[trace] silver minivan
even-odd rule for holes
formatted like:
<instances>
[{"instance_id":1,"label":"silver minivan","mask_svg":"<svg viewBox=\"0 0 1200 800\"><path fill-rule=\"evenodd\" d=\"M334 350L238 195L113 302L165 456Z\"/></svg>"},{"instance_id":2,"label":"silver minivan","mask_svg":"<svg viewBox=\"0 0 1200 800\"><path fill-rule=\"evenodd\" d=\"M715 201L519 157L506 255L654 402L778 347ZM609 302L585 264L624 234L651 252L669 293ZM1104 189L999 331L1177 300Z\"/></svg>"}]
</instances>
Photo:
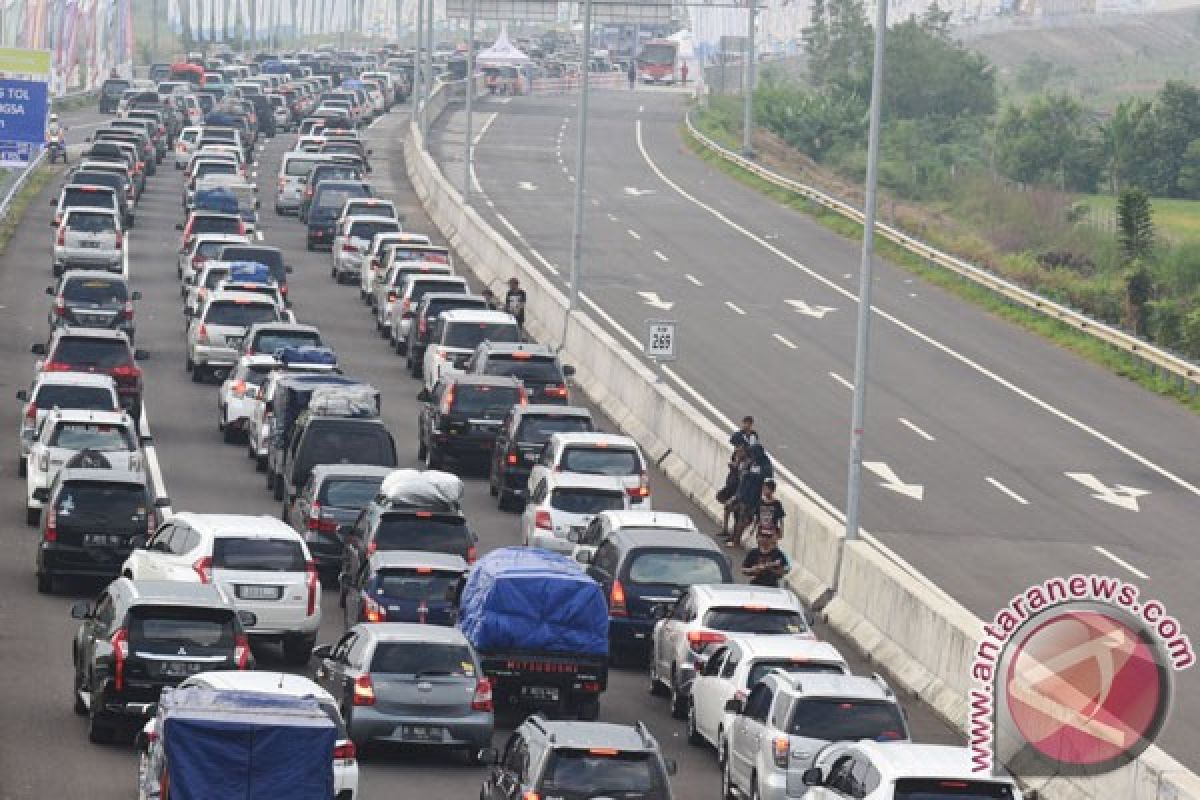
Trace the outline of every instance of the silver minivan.
<instances>
[{"instance_id":1,"label":"silver minivan","mask_svg":"<svg viewBox=\"0 0 1200 800\"><path fill-rule=\"evenodd\" d=\"M282 317L273 298L259 293L231 291L219 291L210 292L200 311L190 316L187 337L187 368L195 382L202 382L208 373L226 372L237 363L242 342L248 328L256 323L281 321Z\"/></svg>"},{"instance_id":2,"label":"silver minivan","mask_svg":"<svg viewBox=\"0 0 1200 800\"><path fill-rule=\"evenodd\" d=\"M301 152L288 152L283 156L279 173L278 191L275 203L276 214L297 213L300 209L305 188L309 175L316 164L332 161L333 156Z\"/></svg>"},{"instance_id":3,"label":"silver minivan","mask_svg":"<svg viewBox=\"0 0 1200 800\"><path fill-rule=\"evenodd\" d=\"M83 207L67 208L57 230L53 251L53 274L58 277L65 270L71 268L92 268L125 273L125 246L119 211L109 209Z\"/></svg>"}]
</instances>

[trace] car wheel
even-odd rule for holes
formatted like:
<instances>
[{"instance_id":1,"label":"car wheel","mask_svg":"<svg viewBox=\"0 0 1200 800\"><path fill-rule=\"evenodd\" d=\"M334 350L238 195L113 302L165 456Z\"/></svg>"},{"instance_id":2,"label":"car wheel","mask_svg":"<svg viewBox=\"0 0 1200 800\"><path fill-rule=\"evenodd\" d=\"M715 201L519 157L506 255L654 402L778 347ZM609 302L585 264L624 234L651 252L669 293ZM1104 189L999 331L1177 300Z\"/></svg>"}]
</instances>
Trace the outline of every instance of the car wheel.
<instances>
[{"instance_id":1,"label":"car wheel","mask_svg":"<svg viewBox=\"0 0 1200 800\"><path fill-rule=\"evenodd\" d=\"M689 700L688 696L683 694L680 687L677 673L673 668L672 673L671 700L671 716L675 719L685 719L687 714L689 704Z\"/></svg>"},{"instance_id":2,"label":"car wheel","mask_svg":"<svg viewBox=\"0 0 1200 800\"><path fill-rule=\"evenodd\" d=\"M40 522L41 510L40 508L27 507L26 518L26 524L29 526L36 526Z\"/></svg>"},{"instance_id":3,"label":"car wheel","mask_svg":"<svg viewBox=\"0 0 1200 800\"><path fill-rule=\"evenodd\" d=\"M442 468L443 459L439 453L432 447L426 447L425 459L425 465L426 469L434 470Z\"/></svg>"},{"instance_id":4,"label":"car wheel","mask_svg":"<svg viewBox=\"0 0 1200 800\"><path fill-rule=\"evenodd\" d=\"M500 493L496 483L494 473L489 472L489 495L493 497L498 497Z\"/></svg>"},{"instance_id":5,"label":"car wheel","mask_svg":"<svg viewBox=\"0 0 1200 800\"><path fill-rule=\"evenodd\" d=\"M698 730L694 703L690 703L687 716L687 723L686 727L688 744L695 746L702 746L705 740Z\"/></svg>"},{"instance_id":6,"label":"car wheel","mask_svg":"<svg viewBox=\"0 0 1200 800\"><path fill-rule=\"evenodd\" d=\"M235 444L238 437L238 431L231 426L225 424L222 428L222 438L224 443L229 444Z\"/></svg>"},{"instance_id":7,"label":"car wheel","mask_svg":"<svg viewBox=\"0 0 1200 800\"><path fill-rule=\"evenodd\" d=\"M284 483L281 475L274 480L273 494L273 498L277 501L283 502L284 492Z\"/></svg>"},{"instance_id":8,"label":"car wheel","mask_svg":"<svg viewBox=\"0 0 1200 800\"><path fill-rule=\"evenodd\" d=\"M417 457L418 461L424 462L427 457L427 448L423 440L419 440L418 446Z\"/></svg>"},{"instance_id":9,"label":"car wheel","mask_svg":"<svg viewBox=\"0 0 1200 800\"><path fill-rule=\"evenodd\" d=\"M735 790L730 769L728 753L726 747L722 745L719 755L719 759L721 770L721 796L723 800L737 800L738 796Z\"/></svg>"},{"instance_id":10,"label":"car wheel","mask_svg":"<svg viewBox=\"0 0 1200 800\"><path fill-rule=\"evenodd\" d=\"M273 472L269 468L265 470L265 479L266 489L273 492L275 484L275 477Z\"/></svg>"},{"instance_id":11,"label":"car wheel","mask_svg":"<svg viewBox=\"0 0 1200 800\"><path fill-rule=\"evenodd\" d=\"M283 639L283 651L285 660L292 666L301 667L306 666L310 660L313 647L315 643L315 639L307 637L293 637Z\"/></svg>"},{"instance_id":12,"label":"car wheel","mask_svg":"<svg viewBox=\"0 0 1200 800\"><path fill-rule=\"evenodd\" d=\"M652 653L650 668L649 693L654 696L663 697L669 695L669 690L663 681L658 677L656 665L656 659Z\"/></svg>"},{"instance_id":13,"label":"car wheel","mask_svg":"<svg viewBox=\"0 0 1200 800\"><path fill-rule=\"evenodd\" d=\"M87 705L83 702L81 690L77 685L74 691L74 700L73 709L75 714L79 716L88 716L88 710Z\"/></svg>"},{"instance_id":14,"label":"car wheel","mask_svg":"<svg viewBox=\"0 0 1200 800\"><path fill-rule=\"evenodd\" d=\"M18 465L17 469L19 477L27 477L27 461L25 457L19 457Z\"/></svg>"},{"instance_id":15,"label":"car wheel","mask_svg":"<svg viewBox=\"0 0 1200 800\"><path fill-rule=\"evenodd\" d=\"M195 370L195 365L193 361L189 356L185 360L185 372L191 373Z\"/></svg>"},{"instance_id":16,"label":"car wheel","mask_svg":"<svg viewBox=\"0 0 1200 800\"><path fill-rule=\"evenodd\" d=\"M113 739L113 730L109 721L105 719L106 715L101 710L103 706L103 698L94 695L89 712L88 738L92 743L101 744L110 743Z\"/></svg>"},{"instance_id":17,"label":"car wheel","mask_svg":"<svg viewBox=\"0 0 1200 800\"><path fill-rule=\"evenodd\" d=\"M760 800L761 796L758 786L757 776L752 776L750 800Z\"/></svg>"}]
</instances>

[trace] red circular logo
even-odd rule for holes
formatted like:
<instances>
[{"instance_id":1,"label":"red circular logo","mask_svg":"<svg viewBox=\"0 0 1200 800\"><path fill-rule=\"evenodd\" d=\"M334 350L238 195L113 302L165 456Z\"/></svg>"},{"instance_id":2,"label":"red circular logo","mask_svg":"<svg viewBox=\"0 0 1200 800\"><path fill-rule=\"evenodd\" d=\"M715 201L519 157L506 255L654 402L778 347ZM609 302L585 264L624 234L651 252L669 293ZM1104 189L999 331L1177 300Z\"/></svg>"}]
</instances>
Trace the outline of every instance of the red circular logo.
<instances>
[{"instance_id":1,"label":"red circular logo","mask_svg":"<svg viewBox=\"0 0 1200 800\"><path fill-rule=\"evenodd\" d=\"M1025 741L1042 756L1065 765L1098 768L1122 764L1139 754L1156 736L1165 718L1170 693L1165 670L1157 657L1157 649L1144 632L1100 610L1058 609L1045 620L1030 626L1028 632L1014 640L1003 688L1012 722Z\"/></svg>"}]
</instances>

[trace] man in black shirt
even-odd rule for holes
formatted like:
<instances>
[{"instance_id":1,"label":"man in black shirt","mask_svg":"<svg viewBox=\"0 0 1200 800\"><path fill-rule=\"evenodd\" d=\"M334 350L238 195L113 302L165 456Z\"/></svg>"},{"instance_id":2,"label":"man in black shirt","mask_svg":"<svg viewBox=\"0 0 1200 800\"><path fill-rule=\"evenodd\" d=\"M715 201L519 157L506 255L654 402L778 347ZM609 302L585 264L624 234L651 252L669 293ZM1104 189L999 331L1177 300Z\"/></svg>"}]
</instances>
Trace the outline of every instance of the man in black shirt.
<instances>
[{"instance_id":1,"label":"man in black shirt","mask_svg":"<svg viewBox=\"0 0 1200 800\"><path fill-rule=\"evenodd\" d=\"M508 282L509 288L505 296L505 310L513 316L517 321L519 325L523 328L525 319L525 309L527 298L527 293L519 286L519 280L515 277L511 277Z\"/></svg>"},{"instance_id":2,"label":"man in black shirt","mask_svg":"<svg viewBox=\"0 0 1200 800\"><path fill-rule=\"evenodd\" d=\"M771 587L779 587L782 579L789 569L787 558L775 544L775 539L771 534L760 531L757 536L757 547L748 552L743 562L741 571L743 575L749 577L751 585Z\"/></svg>"},{"instance_id":3,"label":"man in black shirt","mask_svg":"<svg viewBox=\"0 0 1200 800\"><path fill-rule=\"evenodd\" d=\"M761 500L758 506L757 520L759 533L768 532L774 537L775 541L779 541L783 535L782 521L786 515L781 501L775 496L776 482L772 479L766 479L763 484Z\"/></svg>"},{"instance_id":4,"label":"man in black shirt","mask_svg":"<svg viewBox=\"0 0 1200 800\"><path fill-rule=\"evenodd\" d=\"M739 446L746 448L748 450L754 445L760 443L758 435L754 428L754 418L751 416L745 416L742 421L741 427L731 435L730 442L735 448Z\"/></svg>"}]
</instances>

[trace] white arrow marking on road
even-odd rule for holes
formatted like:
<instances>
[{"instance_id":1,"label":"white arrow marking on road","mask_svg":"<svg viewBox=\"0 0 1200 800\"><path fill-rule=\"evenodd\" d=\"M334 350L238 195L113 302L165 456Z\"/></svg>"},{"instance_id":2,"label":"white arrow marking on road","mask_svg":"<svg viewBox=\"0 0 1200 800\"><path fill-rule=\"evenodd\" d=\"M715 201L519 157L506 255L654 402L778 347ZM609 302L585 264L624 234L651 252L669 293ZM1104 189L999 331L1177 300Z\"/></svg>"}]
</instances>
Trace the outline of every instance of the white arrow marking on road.
<instances>
[{"instance_id":1,"label":"white arrow marking on road","mask_svg":"<svg viewBox=\"0 0 1200 800\"><path fill-rule=\"evenodd\" d=\"M656 194L656 190L646 189L639 189L635 187L624 187L624 193L627 195L637 197Z\"/></svg>"},{"instance_id":2,"label":"white arrow marking on road","mask_svg":"<svg viewBox=\"0 0 1200 800\"><path fill-rule=\"evenodd\" d=\"M799 313L819 319L822 319L827 314L838 309L821 305L815 305L811 306L804 301L788 299L784 301Z\"/></svg>"},{"instance_id":3,"label":"white arrow marking on road","mask_svg":"<svg viewBox=\"0 0 1200 800\"><path fill-rule=\"evenodd\" d=\"M1135 512L1140 510L1137 498L1148 495L1150 491L1118 484L1109 487L1093 474L1086 473L1064 472L1065 475L1093 491L1092 498Z\"/></svg>"},{"instance_id":4,"label":"white arrow marking on road","mask_svg":"<svg viewBox=\"0 0 1200 800\"><path fill-rule=\"evenodd\" d=\"M882 480L880 486L919 501L923 499L924 486L916 484L907 484L900 480L891 467L883 462L864 462L862 465Z\"/></svg>"},{"instance_id":5,"label":"white arrow marking on road","mask_svg":"<svg viewBox=\"0 0 1200 800\"><path fill-rule=\"evenodd\" d=\"M538 187L534 184L530 182L526 181L522 181L518 183L518 188L528 191L536 191Z\"/></svg>"},{"instance_id":6,"label":"white arrow marking on road","mask_svg":"<svg viewBox=\"0 0 1200 800\"><path fill-rule=\"evenodd\" d=\"M656 292L651 292L639 291L638 294L643 300L647 304L659 309L666 310L670 310L673 306L675 302L668 302L661 299Z\"/></svg>"}]
</instances>

